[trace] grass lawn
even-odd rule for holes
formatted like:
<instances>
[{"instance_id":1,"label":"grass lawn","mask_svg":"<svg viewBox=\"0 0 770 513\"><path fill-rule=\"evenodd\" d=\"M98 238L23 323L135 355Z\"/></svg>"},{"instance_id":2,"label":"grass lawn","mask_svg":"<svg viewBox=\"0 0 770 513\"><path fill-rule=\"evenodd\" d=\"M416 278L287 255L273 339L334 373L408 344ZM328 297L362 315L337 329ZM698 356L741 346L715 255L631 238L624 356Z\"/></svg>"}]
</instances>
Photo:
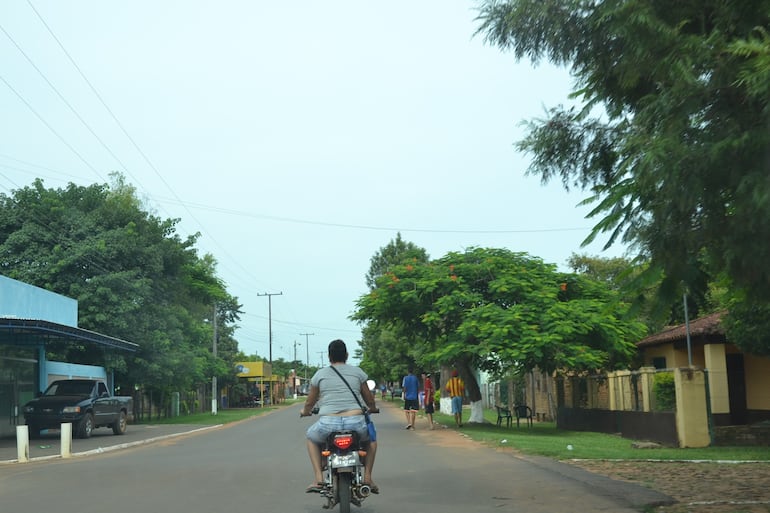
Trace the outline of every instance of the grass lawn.
<instances>
[{"instance_id":1,"label":"grass lawn","mask_svg":"<svg viewBox=\"0 0 770 513\"><path fill-rule=\"evenodd\" d=\"M177 417L173 417L147 420L146 418L141 424L179 424L210 425L225 424L235 422L263 414L274 409L299 402L305 401L303 397L296 400L290 399L278 406L269 406L262 408L232 408L218 410L217 415L213 415L209 412L186 415L181 415Z\"/></svg>"},{"instance_id":2,"label":"grass lawn","mask_svg":"<svg viewBox=\"0 0 770 513\"><path fill-rule=\"evenodd\" d=\"M486 424L465 424L461 431L471 438L493 447L508 447L526 454L539 455L559 459L614 459L627 460L650 459L673 460L770 460L770 450L766 447L726 447L638 449L632 448L632 440L609 434L590 432L564 431L556 428L555 423L545 422L535 422L533 427L529 428L522 423L520 429L515 426L515 418L512 428L495 426L497 415L495 410L485 410ZM451 429L456 429L453 416L437 413L433 420ZM467 411L463 413L466 420L468 415Z\"/></svg>"}]
</instances>

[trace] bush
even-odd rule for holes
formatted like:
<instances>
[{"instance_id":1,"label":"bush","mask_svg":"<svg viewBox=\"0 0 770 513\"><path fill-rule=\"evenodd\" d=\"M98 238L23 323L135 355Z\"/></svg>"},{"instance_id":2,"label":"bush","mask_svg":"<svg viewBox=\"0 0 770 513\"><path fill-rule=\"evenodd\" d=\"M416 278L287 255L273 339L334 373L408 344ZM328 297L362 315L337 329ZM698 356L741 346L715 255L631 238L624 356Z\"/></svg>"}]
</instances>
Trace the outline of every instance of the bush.
<instances>
[{"instance_id":1,"label":"bush","mask_svg":"<svg viewBox=\"0 0 770 513\"><path fill-rule=\"evenodd\" d=\"M672 372L656 373L653 387L654 399L654 409L657 411L675 411L676 403L675 380Z\"/></svg>"}]
</instances>

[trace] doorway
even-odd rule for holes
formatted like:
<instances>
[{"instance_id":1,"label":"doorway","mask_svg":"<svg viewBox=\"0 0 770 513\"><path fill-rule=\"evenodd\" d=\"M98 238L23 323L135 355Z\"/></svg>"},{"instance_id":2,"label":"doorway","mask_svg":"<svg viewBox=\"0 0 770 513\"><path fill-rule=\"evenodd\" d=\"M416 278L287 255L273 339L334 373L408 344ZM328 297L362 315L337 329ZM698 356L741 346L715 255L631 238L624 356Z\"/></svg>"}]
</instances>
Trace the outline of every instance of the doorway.
<instances>
[{"instance_id":1,"label":"doorway","mask_svg":"<svg viewBox=\"0 0 770 513\"><path fill-rule=\"evenodd\" d=\"M740 353L727 353L726 358L729 405L730 411L730 419L732 425L745 425L748 421L745 378L744 356Z\"/></svg>"}]
</instances>

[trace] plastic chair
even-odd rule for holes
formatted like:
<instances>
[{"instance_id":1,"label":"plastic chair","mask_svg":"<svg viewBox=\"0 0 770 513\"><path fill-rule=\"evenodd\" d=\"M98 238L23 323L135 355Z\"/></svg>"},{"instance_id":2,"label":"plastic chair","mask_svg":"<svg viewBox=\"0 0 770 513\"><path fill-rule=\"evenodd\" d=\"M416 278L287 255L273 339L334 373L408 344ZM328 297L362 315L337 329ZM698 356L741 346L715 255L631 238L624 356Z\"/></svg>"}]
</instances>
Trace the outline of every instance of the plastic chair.
<instances>
[{"instance_id":1,"label":"plastic chair","mask_svg":"<svg viewBox=\"0 0 770 513\"><path fill-rule=\"evenodd\" d=\"M497 415L498 415L496 424L499 428L502 424L502 420L506 420L506 425L510 428L512 424L512 416L511 411L507 408L500 406L495 406L497 411Z\"/></svg>"},{"instance_id":2,"label":"plastic chair","mask_svg":"<svg viewBox=\"0 0 770 513\"><path fill-rule=\"evenodd\" d=\"M520 419L524 419L529 428L533 426L533 413L530 407L526 405L516 405L514 408L516 419L517 427L520 427Z\"/></svg>"}]
</instances>

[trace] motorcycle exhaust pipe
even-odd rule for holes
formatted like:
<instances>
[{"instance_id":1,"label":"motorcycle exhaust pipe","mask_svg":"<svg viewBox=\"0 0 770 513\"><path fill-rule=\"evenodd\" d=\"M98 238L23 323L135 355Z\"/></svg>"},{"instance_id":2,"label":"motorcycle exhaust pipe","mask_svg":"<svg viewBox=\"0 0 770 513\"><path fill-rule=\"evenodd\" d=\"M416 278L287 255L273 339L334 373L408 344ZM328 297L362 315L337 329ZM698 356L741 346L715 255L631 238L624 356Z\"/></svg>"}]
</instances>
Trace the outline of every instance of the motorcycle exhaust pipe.
<instances>
[{"instance_id":1,"label":"motorcycle exhaust pipe","mask_svg":"<svg viewBox=\"0 0 770 513\"><path fill-rule=\"evenodd\" d=\"M358 493L362 499L368 497L371 493L371 487L367 484L362 484L359 488Z\"/></svg>"}]
</instances>

